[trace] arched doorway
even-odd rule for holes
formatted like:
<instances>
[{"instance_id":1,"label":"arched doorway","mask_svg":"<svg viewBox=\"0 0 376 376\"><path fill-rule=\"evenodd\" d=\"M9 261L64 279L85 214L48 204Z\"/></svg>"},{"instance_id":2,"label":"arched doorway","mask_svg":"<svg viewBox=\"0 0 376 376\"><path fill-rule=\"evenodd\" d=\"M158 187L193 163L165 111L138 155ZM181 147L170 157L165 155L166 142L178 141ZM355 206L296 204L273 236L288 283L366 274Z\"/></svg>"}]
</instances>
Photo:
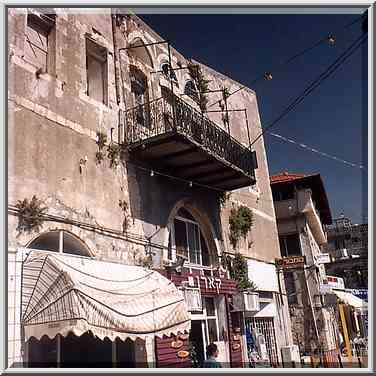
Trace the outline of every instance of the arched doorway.
<instances>
[{"instance_id":1,"label":"arched doorway","mask_svg":"<svg viewBox=\"0 0 376 376\"><path fill-rule=\"evenodd\" d=\"M146 75L139 69L137 67L131 66L130 69L131 87L131 91L133 98L134 103L133 104L136 109L136 124L145 127L150 128L149 113L149 107L148 109L149 98L148 81Z\"/></svg>"},{"instance_id":2,"label":"arched doorway","mask_svg":"<svg viewBox=\"0 0 376 376\"><path fill-rule=\"evenodd\" d=\"M129 45L128 51L129 67L129 72L131 87L131 106L136 108L136 124L146 128L151 128L150 115L150 108L149 106L150 98L153 98L153 80L152 73L154 69L153 61L149 51L142 39L137 36Z\"/></svg>"},{"instance_id":3,"label":"arched doorway","mask_svg":"<svg viewBox=\"0 0 376 376\"><path fill-rule=\"evenodd\" d=\"M176 205L170 214L169 225L169 238L168 257L169 261L185 260L181 274L181 279L191 278L193 288L197 288L198 284L193 281L202 280L209 281L217 276L216 271L219 264L219 259L213 229L208 218L198 209L185 200ZM215 343L220 350L220 361L224 363L228 362L228 348L226 335L227 329L226 303L224 295L216 291L211 291L200 288L201 309L191 310L191 329L189 339L190 346L194 351L195 362L201 366L206 358L206 348L209 343ZM184 290L190 289L185 285Z\"/></svg>"}]
</instances>

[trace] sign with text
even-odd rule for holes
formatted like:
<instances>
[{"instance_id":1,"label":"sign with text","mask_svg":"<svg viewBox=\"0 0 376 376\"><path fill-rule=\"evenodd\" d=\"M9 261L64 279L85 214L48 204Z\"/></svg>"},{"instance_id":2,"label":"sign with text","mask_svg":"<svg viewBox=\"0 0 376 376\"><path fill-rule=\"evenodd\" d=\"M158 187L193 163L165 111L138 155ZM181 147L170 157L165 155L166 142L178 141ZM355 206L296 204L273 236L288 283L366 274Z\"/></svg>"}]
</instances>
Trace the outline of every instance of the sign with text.
<instances>
[{"instance_id":1,"label":"sign with text","mask_svg":"<svg viewBox=\"0 0 376 376\"><path fill-rule=\"evenodd\" d=\"M327 253L323 254L319 254L316 258L317 265L318 264L322 264L329 263L331 262L330 255Z\"/></svg>"},{"instance_id":2,"label":"sign with text","mask_svg":"<svg viewBox=\"0 0 376 376\"><path fill-rule=\"evenodd\" d=\"M276 259L275 262L277 268L283 269L287 269L304 268L305 262L305 256L290 256L288 257L284 257L281 259Z\"/></svg>"},{"instance_id":3,"label":"sign with text","mask_svg":"<svg viewBox=\"0 0 376 376\"><path fill-rule=\"evenodd\" d=\"M323 294L328 294L332 293L332 287L328 284L320 284L320 293Z\"/></svg>"},{"instance_id":4,"label":"sign with text","mask_svg":"<svg viewBox=\"0 0 376 376\"><path fill-rule=\"evenodd\" d=\"M345 291L350 293L367 302L368 302L368 289L346 289Z\"/></svg>"},{"instance_id":5,"label":"sign with text","mask_svg":"<svg viewBox=\"0 0 376 376\"><path fill-rule=\"evenodd\" d=\"M323 282L329 285L333 288L340 289L344 290L345 288L344 282L343 278L332 276L327 276L325 281Z\"/></svg>"}]
</instances>

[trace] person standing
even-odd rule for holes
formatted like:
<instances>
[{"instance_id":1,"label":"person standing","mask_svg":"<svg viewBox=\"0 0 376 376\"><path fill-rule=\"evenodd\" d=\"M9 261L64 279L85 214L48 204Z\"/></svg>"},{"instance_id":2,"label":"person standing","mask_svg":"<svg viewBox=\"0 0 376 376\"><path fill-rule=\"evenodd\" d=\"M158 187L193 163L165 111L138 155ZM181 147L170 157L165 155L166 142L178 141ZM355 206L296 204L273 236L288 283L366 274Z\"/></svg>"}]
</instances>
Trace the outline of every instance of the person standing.
<instances>
[{"instance_id":1,"label":"person standing","mask_svg":"<svg viewBox=\"0 0 376 376\"><path fill-rule=\"evenodd\" d=\"M216 359L218 357L218 353L219 354L217 345L213 343L210 343L207 347L207 358L204 363L203 366L203 368L222 368L221 365Z\"/></svg>"}]
</instances>

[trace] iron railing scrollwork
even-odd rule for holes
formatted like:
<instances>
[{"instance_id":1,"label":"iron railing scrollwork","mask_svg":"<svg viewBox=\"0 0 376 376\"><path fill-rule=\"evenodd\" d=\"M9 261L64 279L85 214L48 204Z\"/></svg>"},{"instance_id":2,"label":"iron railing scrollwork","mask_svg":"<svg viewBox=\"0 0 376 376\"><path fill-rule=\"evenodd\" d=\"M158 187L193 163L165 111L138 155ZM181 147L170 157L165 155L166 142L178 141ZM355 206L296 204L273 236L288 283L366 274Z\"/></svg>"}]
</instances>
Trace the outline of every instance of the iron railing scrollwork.
<instances>
[{"instance_id":1,"label":"iron railing scrollwork","mask_svg":"<svg viewBox=\"0 0 376 376\"><path fill-rule=\"evenodd\" d=\"M146 104L137 106L125 111L120 110L119 121L119 142L129 145L141 142L156 136L164 135L170 132L175 132L183 135L191 139L209 152L212 153L240 169L247 174L252 174L254 168L251 150L241 144L224 130L198 111L178 97L170 98L161 97Z\"/></svg>"}]
</instances>

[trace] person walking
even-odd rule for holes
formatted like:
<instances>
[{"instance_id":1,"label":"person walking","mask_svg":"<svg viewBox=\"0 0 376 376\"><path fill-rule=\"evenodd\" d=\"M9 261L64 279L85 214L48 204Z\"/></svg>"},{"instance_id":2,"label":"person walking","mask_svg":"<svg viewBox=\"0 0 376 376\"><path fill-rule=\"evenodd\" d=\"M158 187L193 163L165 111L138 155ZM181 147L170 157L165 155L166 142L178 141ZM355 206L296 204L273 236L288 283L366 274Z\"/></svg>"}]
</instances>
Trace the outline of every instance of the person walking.
<instances>
[{"instance_id":1,"label":"person walking","mask_svg":"<svg viewBox=\"0 0 376 376\"><path fill-rule=\"evenodd\" d=\"M216 359L218 357L218 353L219 354L217 345L213 343L210 343L207 347L207 358L205 361L203 365L203 368L222 368L221 365Z\"/></svg>"}]
</instances>

